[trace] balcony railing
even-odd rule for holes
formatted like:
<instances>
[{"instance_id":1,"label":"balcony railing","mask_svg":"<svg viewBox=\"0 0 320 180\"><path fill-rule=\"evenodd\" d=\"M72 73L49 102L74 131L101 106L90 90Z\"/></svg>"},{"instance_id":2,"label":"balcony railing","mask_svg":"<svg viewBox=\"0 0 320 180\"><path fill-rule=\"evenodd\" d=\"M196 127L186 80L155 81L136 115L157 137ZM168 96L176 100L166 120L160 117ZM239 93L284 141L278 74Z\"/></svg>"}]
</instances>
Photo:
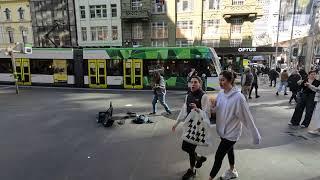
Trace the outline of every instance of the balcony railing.
<instances>
[{"instance_id":1,"label":"balcony railing","mask_svg":"<svg viewBox=\"0 0 320 180\"><path fill-rule=\"evenodd\" d=\"M146 4L128 3L122 3L122 14L121 18L124 19L138 19L149 20L151 16L151 6L150 4Z\"/></svg>"},{"instance_id":2,"label":"balcony railing","mask_svg":"<svg viewBox=\"0 0 320 180\"><path fill-rule=\"evenodd\" d=\"M223 11L224 17L225 18L230 18L236 16L246 16L250 18L257 18L261 16L262 16L262 8L256 5L226 5Z\"/></svg>"}]
</instances>

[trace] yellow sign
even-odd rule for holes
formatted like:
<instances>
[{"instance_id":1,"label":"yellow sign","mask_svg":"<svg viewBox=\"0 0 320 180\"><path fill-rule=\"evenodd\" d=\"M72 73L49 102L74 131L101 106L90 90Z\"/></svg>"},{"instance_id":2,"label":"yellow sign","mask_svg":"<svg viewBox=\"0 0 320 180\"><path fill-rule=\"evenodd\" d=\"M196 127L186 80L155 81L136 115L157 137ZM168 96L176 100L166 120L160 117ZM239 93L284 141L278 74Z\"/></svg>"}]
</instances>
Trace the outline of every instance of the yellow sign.
<instances>
[{"instance_id":1,"label":"yellow sign","mask_svg":"<svg viewBox=\"0 0 320 180\"><path fill-rule=\"evenodd\" d=\"M68 78L67 73L67 64L66 60L53 60L54 77L54 82L57 83L63 83L67 82Z\"/></svg>"}]
</instances>

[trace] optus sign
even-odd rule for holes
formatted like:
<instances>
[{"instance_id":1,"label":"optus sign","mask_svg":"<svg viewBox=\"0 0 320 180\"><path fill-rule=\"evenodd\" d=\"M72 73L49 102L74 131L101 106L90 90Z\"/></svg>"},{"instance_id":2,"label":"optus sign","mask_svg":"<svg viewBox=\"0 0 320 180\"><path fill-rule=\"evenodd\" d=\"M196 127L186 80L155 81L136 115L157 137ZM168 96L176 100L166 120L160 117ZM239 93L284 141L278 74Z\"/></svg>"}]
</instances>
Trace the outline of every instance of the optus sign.
<instances>
[{"instance_id":1,"label":"optus sign","mask_svg":"<svg viewBox=\"0 0 320 180\"><path fill-rule=\"evenodd\" d=\"M256 52L256 48L238 48L238 52Z\"/></svg>"}]
</instances>

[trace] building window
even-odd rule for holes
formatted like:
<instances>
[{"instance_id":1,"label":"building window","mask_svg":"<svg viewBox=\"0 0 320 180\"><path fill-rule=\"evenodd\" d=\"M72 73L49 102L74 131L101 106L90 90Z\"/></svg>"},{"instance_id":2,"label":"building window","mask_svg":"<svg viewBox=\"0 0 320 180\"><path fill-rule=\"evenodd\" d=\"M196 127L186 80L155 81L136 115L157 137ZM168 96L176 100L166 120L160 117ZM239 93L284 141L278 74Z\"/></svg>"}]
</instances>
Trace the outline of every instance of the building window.
<instances>
[{"instance_id":1,"label":"building window","mask_svg":"<svg viewBox=\"0 0 320 180\"><path fill-rule=\"evenodd\" d=\"M5 12L6 20L11 20L11 12L7 7L4 12Z\"/></svg>"},{"instance_id":2,"label":"building window","mask_svg":"<svg viewBox=\"0 0 320 180\"><path fill-rule=\"evenodd\" d=\"M132 26L132 35L133 39L143 39L143 28L142 23L134 23Z\"/></svg>"},{"instance_id":3,"label":"building window","mask_svg":"<svg viewBox=\"0 0 320 180\"><path fill-rule=\"evenodd\" d=\"M20 7L18 10L20 20L23 20L24 18L24 10Z\"/></svg>"},{"instance_id":4,"label":"building window","mask_svg":"<svg viewBox=\"0 0 320 180\"><path fill-rule=\"evenodd\" d=\"M176 46L181 47L186 47L194 45L193 44L193 40L189 40L181 39L182 40L177 40L176 42Z\"/></svg>"},{"instance_id":5,"label":"building window","mask_svg":"<svg viewBox=\"0 0 320 180\"><path fill-rule=\"evenodd\" d=\"M178 0L177 5L177 12L189 12L193 10L193 0Z\"/></svg>"},{"instance_id":6,"label":"building window","mask_svg":"<svg viewBox=\"0 0 320 180\"><path fill-rule=\"evenodd\" d=\"M22 37L23 43L27 43L28 41L28 37L27 39L28 35L28 34L26 30L22 30L21 33L22 33Z\"/></svg>"},{"instance_id":7,"label":"building window","mask_svg":"<svg viewBox=\"0 0 320 180\"><path fill-rule=\"evenodd\" d=\"M91 33L92 41L103 41L107 40L107 36L108 32L107 30L107 26L102 26L98 27L91 27Z\"/></svg>"},{"instance_id":8,"label":"building window","mask_svg":"<svg viewBox=\"0 0 320 180\"><path fill-rule=\"evenodd\" d=\"M112 40L118 40L118 27L116 26L112 26Z\"/></svg>"},{"instance_id":9,"label":"building window","mask_svg":"<svg viewBox=\"0 0 320 180\"><path fill-rule=\"evenodd\" d=\"M219 10L221 5L221 4L220 0L205 0L204 5L206 10Z\"/></svg>"},{"instance_id":10,"label":"building window","mask_svg":"<svg viewBox=\"0 0 320 180\"><path fill-rule=\"evenodd\" d=\"M9 42L10 43L14 43L14 39L13 30L8 30Z\"/></svg>"},{"instance_id":11,"label":"building window","mask_svg":"<svg viewBox=\"0 0 320 180\"><path fill-rule=\"evenodd\" d=\"M152 5L152 13L158 14L161 13L165 13L166 11L166 5L165 0L153 0Z\"/></svg>"},{"instance_id":12,"label":"building window","mask_svg":"<svg viewBox=\"0 0 320 180\"><path fill-rule=\"evenodd\" d=\"M212 20L204 20L203 23L203 34L206 35L215 35L219 34L219 31L220 19L214 19Z\"/></svg>"},{"instance_id":13,"label":"building window","mask_svg":"<svg viewBox=\"0 0 320 180\"><path fill-rule=\"evenodd\" d=\"M219 47L220 43L220 39L205 39L207 40L203 40L202 43L204 46L211 47Z\"/></svg>"},{"instance_id":14,"label":"building window","mask_svg":"<svg viewBox=\"0 0 320 180\"><path fill-rule=\"evenodd\" d=\"M232 5L244 5L244 1L246 0L232 0Z\"/></svg>"},{"instance_id":15,"label":"building window","mask_svg":"<svg viewBox=\"0 0 320 180\"><path fill-rule=\"evenodd\" d=\"M193 37L193 21L177 21L176 36L178 38Z\"/></svg>"},{"instance_id":16,"label":"building window","mask_svg":"<svg viewBox=\"0 0 320 180\"><path fill-rule=\"evenodd\" d=\"M153 40L151 43L152 47L164 47L168 46L168 41L164 40Z\"/></svg>"},{"instance_id":17,"label":"building window","mask_svg":"<svg viewBox=\"0 0 320 180\"><path fill-rule=\"evenodd\" d=\"M91 6L90 7L90 18L103 18L107 17L107 6L105 5L93 5Z\"/></svg>"},{"instance_id":18,"label":"building window","mask_svg":"<svg viewBox=\"0 0 320 180\"><path fill-rule=\"evenodd\" d=\"M230 47L240 47L242 44L242 39L230 39Z\"/></svg>"},{"instance_id":19,"label":"building window","mask_svg":"<svg viewBox=\"0 0 320 180\"><path fill-rule=\"evenodd\" d=\"M142 4L141 0L132 0L131 2L131 6L132 10L141 10L142 6Z\"/></svg>"},{"instance_id":20,"label":"building window","mask_svg":"<svg viewBox=\"0 0 320 180\"><path fill-rule=\"evenodd\" d=\"M81 27L81 33L82 41L87 41L87 28L85 27Z\"/></svg>"},{"instance_id":21,"label":"building window","mask_svg":"<svg viewBox=\"0 0 320 180\"><path fill-rule=\"evenodd\" d=\"M230 26L231 30L231 34L237 34L241 33L241 28L243 23L243 19L239 18L235 18L231 20L231 28Z\"/></svg>"},{"instance_id":22,"label":"building window","mask_svg":"<svg viewBox=\"0 0 320 180\"><path fill-rule=\"evenodd\" d=\"M111 4L111 9L112 17L117 17L117 4Z\"/></svg>"},{"instance_id":23,"label":"building window","mask_svg":"<svg viewBox=\"0 0 320 180\"><path fill-rule=\"evenodd\" d=\"M85 6L80 6L80 17L81 19L85 19L86 17L86 15Z\"/></svg>"},{"instance_id":24,"label":"building window","mask_svg":"<svg viewBox=\"0 0 320 180\"><path fill-rule=\"evenodd\" d=\"M153 40L154 39L161 39L168 38L168 30L167 23L163 22L153 22L152 24L151 31Z\"/></svg>"}]
</instances>

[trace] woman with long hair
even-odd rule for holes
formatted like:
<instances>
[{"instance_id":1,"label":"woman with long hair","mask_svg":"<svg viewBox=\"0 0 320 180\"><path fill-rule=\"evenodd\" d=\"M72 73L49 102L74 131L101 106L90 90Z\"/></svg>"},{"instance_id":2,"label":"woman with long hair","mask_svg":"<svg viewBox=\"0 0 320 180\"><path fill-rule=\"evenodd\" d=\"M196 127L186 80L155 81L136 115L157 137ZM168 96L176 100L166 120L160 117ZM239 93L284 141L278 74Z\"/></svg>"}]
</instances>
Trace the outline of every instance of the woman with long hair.
<instances>
[{"instance_id":1,"label":"woman with long hair","mask_svg":"<svg viewBox=\"0 0 320 180\"><path fill-rule=\"evenodd\" d=\"M190 93L186 96L185 101L177 119L177 122L172 128L173 133L180 122L184 122L182 140L183 138L182 146L182 150L189 154L190 167L181 179L186 180L196 175L195 168L200 168L207 158L196 153L197 146L206 146L210 144L210 140L208 119L210 111L210 103L209 98L205 92L201 89L202 83L201 77L195 76L191 77L191 82Z\"/></svg>"},{"instance_id":2,"label":"woman with long hair","mask_svg":"<svg viewBox=\"0 0 320 180\"><path fill-rule=\"evenodd\" d=\"M229 163L230 167L221 178L224 179L230 179L237 178L238 174L235 168L234 145L239 139L241 135L242 130L242 126L244 126L250 131L253 138L253 144L260 144L261 137L256 127L252 116L250 112L249 107L244 96L239 89L234 86L234 81L236 76L233 72L227 71L223 71L220 75L219 80L222 91L218 93L215 103L213 105L213 110L216 114L216 128L217 132L221 139L219 146L216 152L214 164L210 173L209 180L211 180L216 177L221 167L225 155L228 155Z\"/></svg>"},{"instance_id":3,"label":"woman with long hair","mask_svg":"<svg viewBox=\"0 0 320 180\"><path fill-rule=\"evenodd\" d=\"M156 114L156 105L159 100L160 102L160 103L165 109L167 113L168 114L172 114L171 111L166 103L165 99L166 91L165 83L164 79L160 74L158 71L153 74L153 90L154 94L152 102L153 110L151 114L149 115Z\"/></svg>"}]
</instances>

